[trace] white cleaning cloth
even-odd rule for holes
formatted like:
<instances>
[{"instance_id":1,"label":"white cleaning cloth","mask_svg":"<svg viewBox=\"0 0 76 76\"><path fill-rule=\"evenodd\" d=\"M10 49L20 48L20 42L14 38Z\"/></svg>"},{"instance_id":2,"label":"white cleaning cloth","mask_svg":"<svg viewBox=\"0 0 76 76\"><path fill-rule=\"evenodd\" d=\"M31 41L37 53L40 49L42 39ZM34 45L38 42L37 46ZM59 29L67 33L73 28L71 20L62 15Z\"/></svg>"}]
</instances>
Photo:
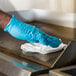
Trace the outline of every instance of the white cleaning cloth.
<instances>
[{"instance_id":1,"label":"white cleaning cloth","mask_svg":"<svg viewBox=\"0 0 76 76\"><path fill-rule=\"evenodd\" d=\"M42 54L46 54L59 51L63 49L63 48L67 45L62 43L58 46L60 47L54 48L53 48L49 46L43 45L39 43L26 43L21 45L22 53L30 52L34 52Z\"/></svg>"}]
</instances>

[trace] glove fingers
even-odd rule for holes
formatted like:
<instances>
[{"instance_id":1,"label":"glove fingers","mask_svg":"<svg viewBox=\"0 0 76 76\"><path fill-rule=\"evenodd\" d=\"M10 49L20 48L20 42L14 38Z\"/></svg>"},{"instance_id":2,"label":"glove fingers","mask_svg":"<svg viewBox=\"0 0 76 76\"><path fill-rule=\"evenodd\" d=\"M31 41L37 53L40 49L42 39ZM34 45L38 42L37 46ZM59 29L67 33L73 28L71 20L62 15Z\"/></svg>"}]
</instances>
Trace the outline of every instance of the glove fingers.
<instances>
[{"instance_id":1,"label":"glove fingers","mask_svg":"<svg viewBox=\"0 0 76 76\"><path fill-rule=\"evenodd\" d=\"M48 42L46 36L45 37L42 33L40 36L39 34L39 42L44 45L48 45Z\"/></svg>"},{"instance_id":2,"label":"glove fingers","mask_svg":"<svg viewBox=\"0 0 76 76\"><path fill-rule=\"evenodd\" d=\"M44 45L48 45L55 48L59 46L61 43L60 39L56 38L58 37L51 36L43 32L42 33L39 40L41 44L42 43Z\"/></svg>"},{"instance_id":3,"label":"glove fingers","mask_svg":"<svg viewBox=\"0 0 76 76\"><path fill-rule=\"evenodd\" d=\"M58 47L61 42L57 37L55 37L48 35L47 37L46 35L47 41L49 46L56 47Z\"/></svg>"}]
</instances>

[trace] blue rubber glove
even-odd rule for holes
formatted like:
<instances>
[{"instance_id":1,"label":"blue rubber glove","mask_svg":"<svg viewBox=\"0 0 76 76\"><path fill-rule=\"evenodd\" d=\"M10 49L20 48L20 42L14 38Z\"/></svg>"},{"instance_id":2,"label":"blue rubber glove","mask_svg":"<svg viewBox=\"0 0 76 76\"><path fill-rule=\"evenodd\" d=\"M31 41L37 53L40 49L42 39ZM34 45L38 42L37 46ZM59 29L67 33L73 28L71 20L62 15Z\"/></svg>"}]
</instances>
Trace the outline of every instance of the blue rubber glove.
<instances>
[{"instance_id":1,"label":"blue rubber glove","mask_svg":"<svg viewBox=\"0 0 76 76\"><path fill-rule=\"evenodd\" d=\"M40 30L34 26L24 23L18 20L13 16L12 17L10 21L4 29L4 31L8 32L10 34L14 37L18 39L25 40L26 40L31 43L36 43L40 42L41 44L50 46L56 48L54 47L58 47L61 43L61 40L56 37L48 35Z\"/></svg>"}]
</instances>

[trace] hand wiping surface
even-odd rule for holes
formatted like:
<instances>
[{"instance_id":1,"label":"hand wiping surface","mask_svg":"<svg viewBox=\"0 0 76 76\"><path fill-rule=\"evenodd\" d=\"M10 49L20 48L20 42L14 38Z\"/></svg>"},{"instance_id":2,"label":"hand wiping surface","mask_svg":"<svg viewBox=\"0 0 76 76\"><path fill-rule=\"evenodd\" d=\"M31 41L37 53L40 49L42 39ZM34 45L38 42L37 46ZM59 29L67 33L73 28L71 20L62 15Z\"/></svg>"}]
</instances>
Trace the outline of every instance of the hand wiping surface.
<instances>
[{"instance_id":1,"label":"hand wiping surface","mask_svg":"<svg viewBox=\"0 0 76 76\"><path fill-rule=\"evenodd\" d=\"M31 43L40 43L44 45L50 46L54 48L58 47L61 43L61 40L58 38L54 36L50 35L49 35L45 33L35 26L28 24L18 20L19 19L14 18L16 17L14 16L13 15L9 22L4 29L4 31L8 32L10 35L16 38L21 40L25 40Z\"/></svg>"}]
</instances>

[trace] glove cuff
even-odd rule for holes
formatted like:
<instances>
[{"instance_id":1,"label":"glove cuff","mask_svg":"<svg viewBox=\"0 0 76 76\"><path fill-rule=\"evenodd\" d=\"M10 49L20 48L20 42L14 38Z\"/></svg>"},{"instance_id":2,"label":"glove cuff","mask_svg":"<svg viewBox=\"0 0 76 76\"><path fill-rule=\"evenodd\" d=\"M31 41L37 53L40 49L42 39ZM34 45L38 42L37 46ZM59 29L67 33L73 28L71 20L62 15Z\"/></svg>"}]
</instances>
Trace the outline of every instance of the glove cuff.
<instances>
[{"instance_id":1,"label":"glove cuff","mask_svg":"<svg viewBox=\"0 0 76 76\"><path fill-rule=\"evenodd\" d=\"M13 15L8 24L5 26L4 31L7 32L8 32L9 28L12 27L12 24L15 17L13 16L15 15Z\"/></svg>"}]
</instances>

